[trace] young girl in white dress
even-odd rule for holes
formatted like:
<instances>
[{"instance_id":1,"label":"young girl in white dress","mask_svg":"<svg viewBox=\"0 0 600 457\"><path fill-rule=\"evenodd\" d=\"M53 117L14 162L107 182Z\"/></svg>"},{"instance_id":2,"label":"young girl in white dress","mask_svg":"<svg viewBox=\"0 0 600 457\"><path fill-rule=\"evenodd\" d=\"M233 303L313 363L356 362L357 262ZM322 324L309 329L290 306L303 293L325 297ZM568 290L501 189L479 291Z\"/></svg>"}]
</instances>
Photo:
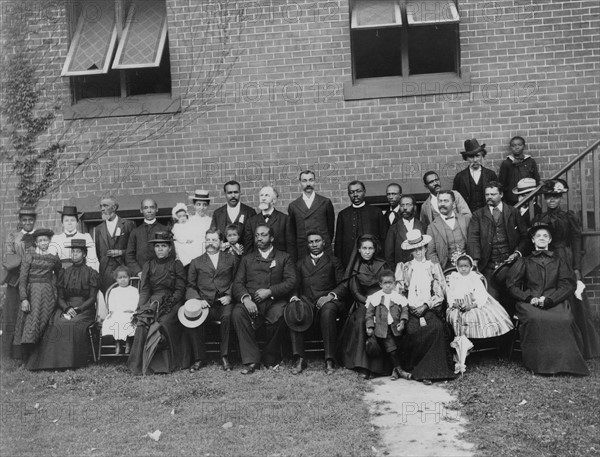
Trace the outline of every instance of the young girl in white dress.
<instances>
[{"instance_id":1,"label":"young girl in white dress","mask_svg":"<svg viewBox=\"0 0 600 457\"><path fill-rule=\"evenodd\" d=\"M508 314L499 302L489 295L479 273L473 271L473 259L469 256L465 254L459 256L456 262L457 271L450 274L447 279L448 283L447 298L448 303L447 320L453 328L456 335L463 335L469 338L489 338L503 335L513 329L513 325Z\"/></svg>"},{"instance_id":2,"label":"young girl in white dress","mask_svg":"<svg viewBox=\"0 0 600 457\"><path fill-rule=\"evenodd\" d=\"M107 304L109 312L102 325L102 336L112 335L115 340L115 354L122 354L123 345L125 345L125 354L129 353L131 339L135 332L135 328L131 323L132 318L137 306L139 298L139 294L138 289L130 285L130 274L128 268L124 266L118 266L113 273L118 286L113 288L110 293L107 300Z\"/></svg>"}]
</instances>

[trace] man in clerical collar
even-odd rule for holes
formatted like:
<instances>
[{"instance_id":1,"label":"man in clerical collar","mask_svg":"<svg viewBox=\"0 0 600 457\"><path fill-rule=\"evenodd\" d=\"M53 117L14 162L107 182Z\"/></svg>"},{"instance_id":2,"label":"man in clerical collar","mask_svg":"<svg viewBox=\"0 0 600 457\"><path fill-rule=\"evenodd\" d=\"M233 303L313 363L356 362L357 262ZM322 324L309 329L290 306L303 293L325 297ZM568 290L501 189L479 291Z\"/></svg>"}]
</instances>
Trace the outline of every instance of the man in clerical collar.
<instances>
[{"instance_id":1,"label":"man in clerical collar","mask_svg":"<svg viewBox=\"0 0 600 457\"><path fill-rule=\"evenodd\" d=\"M142 224L135 228L130 234L127 246L126 255L126 260L128 268L130 268L132 275L138 275L142 270L143 264L154 257L154 251L152 246L148 241L155 238L156 232L167 232L167 227L157 221L156 217L158 210L157 202L151 198L146 198L142 201L140 211L144 218Z\"/></svg>"},{"instance_id":2,"label":"man in clerical collar","mask_svg":"<svg viewBox=\"0 0 600 457\"><path fill-rule=\"evenodd\" d=\"M488 280L488 292L511 312L512 304L505 300L507 294L503 293L505 286L503 279L498 274L493 276L494 270L504 263L509 264L513 262L527 250L527 228L523 219L515 208L502 202L503 193L498 182L492 181L485 187L486 206L474 212L468 232L467 252L474 260L475 264L479 270Z\"/></svg>"},{"instance_id":3,"label":"man in clerical collar","mask_svg":"<svg viewBox=\"0 0 600 457\"><path fill-rule=\"evenodd\" d=\"M221 233L226 234L226 227L232 224L237 224L240 237L242 239L244 232L244 228L250 217L256 214L255 210L249 206L241 202L241 187L238 181L232 180L224 184L223 188L226 200L226 204L216 209L213 214L211 226L219 229Z\"/></svg>"},{"instance_id":4,"label":"man in clerical collar","mask_svg":"<svg viewBox=\"0 0 600 457\"><path fill-rule=\"evenodd\" d=\"M293 229L288 216L274 208L275 204L279 196L276 190L270 186L265 186L260 190L259 197L259 213L251 217L246 225L244 235L244 251L248 253L256 248L254 235L259 224L264 224L270 227L274 234L273 246L280 251L286 252L291 255L294 262L297 257L295 239Z\"/></svg>"},{"instance_id":5,"label":"man in clerical collar","mask_svg":"<svg viewBox=\"0 0 600 457\"><path fill-rule=\"evenodd\" d=\"M442 269L448 268L453 266L453 260L461 254L465 254L466 249L468 228L471 216L458 213L454 210L455 204L455 193L450 190L440 190L437 195L439 214L428 227L427 234L431 236L432 240L427 247L427 258L432 261L437 262L441 265Z\"/></svg>"},{"instance_id":6,"label":"man in clerical collar","mask_svg":"<svg viewBox=\"0 0 600 457\"><path fill-rule=\"evenodd\" d=\"M484 192L485 186L492 181L497 181L497 176L495 172L483 166L483 162L487 152L485 143L480 145L476 138L469 139L464 142L464 149L461 153L463 160L468 161L468 167L463 170L456 175L453 182L453 189L459 192L466 202L472 212L486 205Z\"/></svg>"},{"instance_id":7,"label":"man in clerical collar","mask_svg":"<svg viewBox=\"0 0 600 457\"><path fill-rule=\"evenodd\" d=\"M410 195L402 195L398 206L400 216L396 223L391 226L386 237L385 246L385 254L386 260L390 266L394 266L401 262L408 262L412 257L411 251L408 251L401 248L402 244L406 239L407 232L414 229L418 229L421 233L425 233L427 228L420 220L416 218L417 205L414 196Z\"/></svg>"},{"instance_id":8,"label":"man in clerical collar","mask_svg":"<svg viewBox=\"0 0 600 457\"><path fill-rule=\"evenodd\" d=\"M296 268L290 255L274 247L274 233L272 227L264 223L259 223L254 231L256 250L242 257L232 288L233 296L237 303L232 313L232 320L238 337L241 359L245 367L241 374L252 374L261 364L261 354L256 338L255 330L266 325L266 343L264 347L262 359L265 366L277 366L281 360L281 341L285 327L283 316L284 309L296 284Z\"/></svg>"},{"instance_id":9,"label":"man in clerical collar","mask_svg":"<svg viewBox=\"0 0 600 457\"><path fill-rule=\"evenodd\" d=\"M383 244L387 233L387 224L381 211L376 207L366 204L365 200L366 194L366 187L363 182L355 180L348 184L348 195L352 205L339 212L336 225L335 244L334 249L335 255L342 263L345 268L348 264L351 255L355 248L356 241L362 234L370 234L378 238Z\"/></svg>"},{"instance_id":10,"label":"man in clerical collar","mask_svg":"<svg viewBox=\"0 0 600 457\"><path fill-rule=\"evenodd\" d=\"M333 255L332 246L332 242L334 234L335 214L334 208L330 199L315 192L315 173L310 170L305 170L300 173L299 178L302 194L295 200L290 203L288 207L288 214L290 218L291 227L295 230L296 246L299 258L302 258L308 254L307 236L307 232L311 230L319 231L323 237L327 252Z\"/></svg>"},{"instance_id":11,"label":"man in clerical collar","mask_svg":"<svg viewBox=\"0 0 600 457\"><path fill-rule=\"evenodd\" d=\"M135 228L135 222L120 218L117 214L119 206L117 199L113 196L108 196L100 199L100 210L103 221L95 228L93 237L96 245L96 253L99 263L100 285L103 293L114 283L113 272L117 267L126 263L126 250L130 234Z\"/></svg>"},{"instance_id":12,"label":"man in clerical collar","mask_svg":"<svg viewBox=\"0 0 600 457\"><path fill-rule=\"evenodd\" d=\"M438 200L437 196L441 189L441 182L438 174L433 171L427 171L423 177L423 183L430 193L430 194L423 204L421 208L420 220L427 226L431 224L440 213L438 207ZM456 191L452 191L454 195L455 212L465 215L471 215L471 212L463 197Z\"/></svg>"},{"instance_id":13,"label":"man in clerical collar","mask_svg":"<svg viewBox=\"0 0 600 457\"><path fill-rule=\"evenodd\" d=\"M389 205L383 212L388 228L390 227L400 220L400 208L399 204L402 196L402 188L400 184L396 183L389 183L386 189L386 197L388 201Z\"/></svg>"},{"instance_id":14,"label":"man in clerical collar","mask_svg":"<svg viewBox=\"0 0 600 457\"><path fill-rule=\"evenodd\" d=\"M2 262L2 279L0 283L7 285L5 295L5 305L3 310L2 327L2 336L0 341L2 348L2 355L16 359L21 359L21 345L13 345L17 316L21 303L19 293L19 280L20 268L22 259L29 250L35 250L35 245L32 236L37 216L35 208L27 206L20 209L18 213L19 225L21 229L15 232L9 232L6 237Z\"/></svg>"}]
</instances>

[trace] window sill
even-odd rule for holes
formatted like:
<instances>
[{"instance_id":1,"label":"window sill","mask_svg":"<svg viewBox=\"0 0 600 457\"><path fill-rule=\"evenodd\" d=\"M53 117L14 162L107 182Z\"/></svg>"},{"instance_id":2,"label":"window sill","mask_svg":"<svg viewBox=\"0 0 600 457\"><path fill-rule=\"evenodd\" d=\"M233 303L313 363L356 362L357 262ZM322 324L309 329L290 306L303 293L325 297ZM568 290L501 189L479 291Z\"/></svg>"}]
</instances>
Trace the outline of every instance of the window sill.
<instances>
[{"instance_id":1,"label":"window sill","mask_svg":"<svg viewBox=\"0 0 600 457\"><path fill-rule=\"evenodd\" d=\"M343 92L344 100L356 100L395 97L405 97L431 95L444 95L471 92L471 81L470 74L459 76L454 73L439 73L441 74L419 75L407 77L392 77L361 79L351 82L344 83Z\"/></svg>"},{"instance_id":2,"label":"window sill","mask_svg":"<svg viewBox=\"0 0 600 457\"><path fill-rule=\"evenodd\" d=\"M172 98L170 94L147 95L133 96L122 99L110 98L99 98L82 100L71 106L63 107L63 115L66 120L94 118L101 118L114 117L177 113L181 110L181 102L179 97Z\"/></svg>"}]
</instances>

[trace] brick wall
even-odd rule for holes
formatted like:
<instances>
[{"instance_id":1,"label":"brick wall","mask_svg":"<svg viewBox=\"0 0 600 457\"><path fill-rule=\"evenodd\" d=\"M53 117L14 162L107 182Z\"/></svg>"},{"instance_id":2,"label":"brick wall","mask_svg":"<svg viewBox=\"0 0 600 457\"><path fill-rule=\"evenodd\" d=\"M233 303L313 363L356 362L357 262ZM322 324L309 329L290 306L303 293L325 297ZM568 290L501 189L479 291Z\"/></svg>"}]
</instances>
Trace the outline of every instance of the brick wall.
<instances>
[{"instance_id":1,"label":"brick wall","mask_svg":"<svg viewBox=\"0 0 600 457\"><path fill-rule=\"evenodd\" d=\"M183 113L176 115L103 118L70 122L58 117L48 139L61 138L69 146L60 167L64 183L41 202L41 225L58 225L55 210L73 199L105 194L141 194L152 191L172 192L203 187L218 196L213 204L222 205L221 183L233 178L242 182L246 201L255 206L258 188L268 183L276 186L282 194L278 206L283 209L298 194L297 171L308 167L317 170L320 191L332 197L337 211L348 204L344 186L352 179L401 181L418 177L431 168L450 178L463 166L459 153L466 138L475 137L488 145L487 166L497 169L513 135L523 135L546 177L598 137L600 70L599 44L600 8L596 1L561 2L549 1L458 2L462 18L460 27L461 69L471 75L471 93L344 101L341 86L351 79L351 64L348 1L238 2L240 15L230 24L230 45L222 46L206 19L207 12L185 0L167 0L173 91L182 97ZM68 78L59 78L68 43L65 13L58 3L49 12L38 7L32 15L33 39L49 45L51 49L39 57L40 76L55 100L69 100ZM3 178L3 226L13 226L16 206L11 188ZM218 68L230 70L224 86L215 94L224 78L218 72L211 87L202 86L226 46L233 51ZM76 164L85 163L89 163L70 176Z\"/></svg>"},{"instance_id":2,"label":"brick wall","mask_svg":"<svg viewBox=\"0 0 600 457\"><path fill-rule=\"evenodd\" d=\"M584 282L586 285L586 290L587 296L592 307L593 313L595 314L596 318L600 318L600 266L599 266L593 270L584 278Z\"/></svg>"}]
</instances>

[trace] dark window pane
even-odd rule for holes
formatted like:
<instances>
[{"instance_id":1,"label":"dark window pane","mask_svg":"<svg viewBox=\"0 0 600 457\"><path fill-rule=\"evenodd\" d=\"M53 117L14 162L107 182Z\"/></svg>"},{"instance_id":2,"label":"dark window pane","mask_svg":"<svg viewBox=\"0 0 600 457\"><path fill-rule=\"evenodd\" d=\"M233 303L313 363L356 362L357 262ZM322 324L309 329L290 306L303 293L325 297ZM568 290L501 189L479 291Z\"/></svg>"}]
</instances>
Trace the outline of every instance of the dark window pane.
<instances>
[{"instance_id":1,"label":"dark window pane","mask_svg":"<svg viewBox=\"0 0 600 457\"><path fill-rule=\"evenodd\" d=\"M109 70L108 74L79 76L72 77L74 96L76 102L83 99L104 98L110 97L116 99L120 98L120 80L119 71L115 70Z\"/></svg>"},{"instance_id":2,"label":"dark window pane","mask_svg":"<svg viewBox=\"0 0 600 457\"><path fill-rule=\"evenodd\" d=\"M157 93L171 93L170 61L168 40L166 41L161 61L160 66L156 68L143 68L126 70L127 73L128 95L137 95Z\"/></svg>"},{"instance_id":3,"label":"dark window pane","mask_svg":"<svg viewBox=\"0 0 600 457\"><path fill-rule=\"evenodd\" d=\"M458 27L455 23L446 25L416 26L408 27L409 69L411 75L450 72L457 72L458 34Z\"/></svg>"},{"instance_id":4,"label":"dark window pane","mask_svg":"<svg viewBox=\"0 0 600 457\"><path fill-rule=\"evenodd\" d=\"M389 28L360 30L352 30L352 47L355 69L355 75L356 79L392 76L401 76L401 38L400 27Z\"/></svg>"}]
</instances>

